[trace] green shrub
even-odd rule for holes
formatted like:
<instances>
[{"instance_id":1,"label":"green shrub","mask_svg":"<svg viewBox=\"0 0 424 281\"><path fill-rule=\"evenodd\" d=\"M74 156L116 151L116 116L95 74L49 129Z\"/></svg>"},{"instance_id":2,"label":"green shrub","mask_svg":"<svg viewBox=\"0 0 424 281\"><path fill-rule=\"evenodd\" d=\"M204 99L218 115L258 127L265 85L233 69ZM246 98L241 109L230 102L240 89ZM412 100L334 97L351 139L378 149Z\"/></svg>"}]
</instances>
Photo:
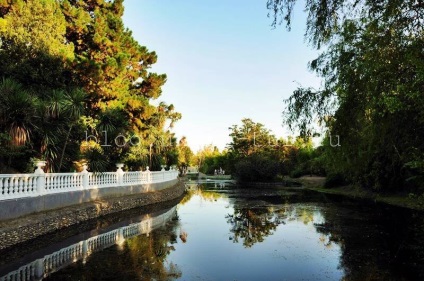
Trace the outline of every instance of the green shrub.
<instances>
[{"instance_id":1,"label":"green shrub","mask_svg":"<svg viewBox=\"0 0 424 281\"><path fill-rule=\"evenodd\" d=\"M324 185L325 188L332 188L334 187L346 185L347 183L344 177L339 173L334 173L327 175Z\"/></svg>"},{"instance_id":2,"label":"green shrub","mask_svg":"<svg viewBox=\"0 0 424 281\"><path fill-rule=\"evenodd\" d=\"M291 172L290 173L290 177L293 178L298 178L306 174L304 170L301 168L297 168Z\"/></svg>"},{"instance_id":3,"label":"green shrub","mask_svg":"<svg viewBox=\"0 0 424 281\"><path fill-rule=\"evenodd\" d=\"M276 161L266 156L262 155L252 155L238 161L235 165L235 176L238 181L245 182L264 182L273 181L276 177L278 173L279 169L279 163Z\"/></svg>"}]
</instances>

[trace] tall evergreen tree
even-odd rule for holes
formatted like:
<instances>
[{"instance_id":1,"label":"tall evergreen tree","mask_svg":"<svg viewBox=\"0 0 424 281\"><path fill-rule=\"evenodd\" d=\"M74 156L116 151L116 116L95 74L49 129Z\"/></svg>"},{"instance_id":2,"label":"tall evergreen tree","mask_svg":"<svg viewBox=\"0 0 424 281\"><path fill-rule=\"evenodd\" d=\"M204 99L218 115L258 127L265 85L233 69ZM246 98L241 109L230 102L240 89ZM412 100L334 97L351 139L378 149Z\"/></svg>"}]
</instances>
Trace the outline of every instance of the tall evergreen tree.
<instances>
[{"instance_id":1,"label":"tall evergreen tree","mask_svg":"<svg viewBox=\"0 0 424 281\"><path fill-rule=\"evenodd\" d=\"M123 1L91 0L82 1L70 0L57 1L53 0L18 0L14 1L0 0L0 76L10 78L19 83L39 101L39 114L28 117L38 123L37 129L21 135L20 140L30 140L28 136L32 135L30 146L34 149L34 156L47 158L51 169L69 169L72 161L78 160L81 151L75 151L85 138L85 130L102 141L104 132L109 134L108 142L103 149L96 149L108 163L125 159L127 154L134 151L127 146L113 146L115 137L121 134L127 139L135 135L139 136L141 146L145 147L150 146L152 134L156 137L155 143L164 138L169 139L172 134L166 129L167 119L172 124L182 116L172 106L161 102L157 107L150 102L160 97L161 87L166 82L166 75L153 73L148 70L157 60L156 53L139 44L132 36L131 31L125 28L122 21L123 9ZM157 143L157 155L162 153Z\"/></svg>"}]
</instances>

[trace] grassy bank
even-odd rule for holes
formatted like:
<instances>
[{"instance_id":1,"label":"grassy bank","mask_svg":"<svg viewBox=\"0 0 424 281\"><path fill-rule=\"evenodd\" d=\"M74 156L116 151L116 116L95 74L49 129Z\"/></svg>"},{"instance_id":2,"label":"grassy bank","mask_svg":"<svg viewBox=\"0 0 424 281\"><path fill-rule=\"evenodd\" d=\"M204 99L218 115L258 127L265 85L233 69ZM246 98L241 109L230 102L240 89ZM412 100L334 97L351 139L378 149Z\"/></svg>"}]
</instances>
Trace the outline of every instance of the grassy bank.
<instances>
[{"instance_id":1,"label":"grassy bank","mask_svg":"<svg viewBox=\"0 0 424 281\"><path fill-rule=\"evenodd\" d=\"M363 189L357 186L350 185L346 186L342 186L333 188L324 188L325 178L321 177L302 177L292 180L303 184L307 189L313 190L319 192L330 194L336 194L345 196L353 198L358 198L371 200L375 202L379 202L384 203L391 205L403 207L416 210L424 210L424 195L418 196L414 194L382 194Z\"/></svg>"}]
</instances>

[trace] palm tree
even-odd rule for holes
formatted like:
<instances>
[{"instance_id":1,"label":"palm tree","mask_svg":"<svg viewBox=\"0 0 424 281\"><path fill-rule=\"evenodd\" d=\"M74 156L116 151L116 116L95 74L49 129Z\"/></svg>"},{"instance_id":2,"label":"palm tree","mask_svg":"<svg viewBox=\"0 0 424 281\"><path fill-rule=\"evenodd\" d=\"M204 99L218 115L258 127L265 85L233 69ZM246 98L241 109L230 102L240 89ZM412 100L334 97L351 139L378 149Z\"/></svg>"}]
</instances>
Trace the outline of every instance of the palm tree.
<instances>
[{"instance_id":1,"label":"palm tree","mask_svg":"<svg viewBox=\"0 0 424 281\"><path fill-rule=\"evenodd\" d=\"M7 78L3 78L0 83L0 127L5 131L9 133L10 139L10 145L15 146L22 146L29 142L32 131L36 128L35 123L37 115L37 100L33 95L23 88L21 84L12 79Z\"/></svg>"},{"instance_id":2,"label":"palm tree","mask_svg":"<svg viewBox=\"0 0 424 281\"><path fill-rule=\"evenodd\" d=\"M62 167L65 152L69 139L70 135L75 123L77 122L79 118L83 115L85 111L87 98L87 94L83 90L79 89L75 89L64 96L64 110L67 117L67 121L69 121L69 127L66 136L65 141L63 146L59 163L58 168L59 172Z\"/></svg>"},{"instance_id":3,"label":"palm tree","mask_svg":"<svg viewBox=\"0 0 424 281\"><path fill-rule=\"evenodd\" d=\"M55 89L53 90L47 90L41 95L43 98L39 105L38 109L40 117L38 121L39 123L38 138L39 152L46 161L46 165L45 169L48 171L53 171L55 161L58 157L58 146L62 138L61 137L64 133L64 128L67 122L66 120L65 107L65 102L66 92L60 89Z\"/></svg>"},{"instance_id":4,"label":"palm tree","mask_svg":"<svg viewBox=\"0 0 424 281\"><path fill-rule=\"evenodd\" d=\"M40 121L39 130L42 134L40 136L41 143L40 146L40 152L44 157L46 161L46 170L53 171L55 167L59 172L62 167L64 156L72 129L83 113L85 109L86 94L81 90L77 89L70 92L67 92L61 89L55 89L44 93L43 94L44 98L39 108L42 117ZM59 158L60 153L60 159L58 165L56 161ZM62 149L59 149L61 143L63 143Z\"/></svg>"}]
</instances>

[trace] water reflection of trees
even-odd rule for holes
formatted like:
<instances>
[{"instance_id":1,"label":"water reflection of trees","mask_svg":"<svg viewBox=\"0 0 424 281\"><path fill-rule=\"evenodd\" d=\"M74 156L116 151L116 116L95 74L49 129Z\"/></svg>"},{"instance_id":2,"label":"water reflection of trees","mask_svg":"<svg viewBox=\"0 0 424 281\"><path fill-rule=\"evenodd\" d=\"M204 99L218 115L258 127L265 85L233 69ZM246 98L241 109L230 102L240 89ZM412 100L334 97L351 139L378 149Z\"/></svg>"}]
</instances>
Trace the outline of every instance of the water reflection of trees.
<instances>
[{"instance_id":1,"label":"water reflection of trees","mask_svg":"<svg viewBox=\"0 0 424 281\"><path fill-rule=\"evenodd\" d=\"M392 208L381 208L377 206L363 210L336 207L329 208L325 215L325 222L315 224L316 231L330 238L331 242L339 244L341 249L340 267L344 268L345 274L343 280L424 280L424 218L419 214L412 214L407 210Z\"/></svg>"},{"instance_id":2,"label":"water reflection of trees","mask_svg":"<svg viewBox=\"0 0 424 281\"><path fill-rule=\"evenodd\" d=\"M165 224L166 226L153 231L148 235L142 235L131 238L123 242L123 244L114 246L92 255L84 264L80 261L50 276L47 280L152 280L174 280L181 277L182 273L176 264L166 262L166 258L171 252L175 250L174 244L178 242L178 236L179 224L177 218Z\"/></svg>"},{"instance_id":3,"label":"water reflection of trees","mask_svg":"<svg viewBox=\"0 0 424 281\"><path fill-rule=\"evenodd\" d=\"M170 253L175 250L173 244L177 243L177 229L175 228L176 224L174 223L172 227L155 231L148 236L150 237L137 237L128 241L127 245L127 249L132 264L137 273L137 276L143 277L138 280L150 280L154 279L165 280L172 280L181 277L182 273L178 266L172 263L166 265L165 260Z\"/></svg>"},{"instance_id":4,"label":"water reflection of trees","mask_svg":"<svg viewBox=\"0 0 424 281\"><path fill-rule=\"evenodd\" d=\"M246 247L250 247L259 242L263 242L265 237L273 234L279 224L284 222L279 215L265 208L258 209L242 208L240 209L235 209L233 214L228 214L226 217L228 223L232 226L230 230L234 235L230 238L237 244L241 238L243 241L243 245Z\"/></svg>"},{"instance_id":5,"label":"water reflection of trees","mask_svg":"<svg viewBox=\"0 0 424 281\"><path fill-rule=\"evenodd\" d=\"M239 207L235 206L234 213L226 216L227 221L231 226L230 231L233 235L229 238L236 243L242 242L245 247L251 247L257 243L263 242L267 236L273 235L273 234L279 225L284 225L293 221L300 222L306 225L314 226L322 223L323 218L320 212L309 206L297 206L286 204L284 205L278 205L259 208L245 207ZM319 237L319 242L327 248L331 247L333 242L328 234L324 234Z\"/></svg>"},{"instance_id":6,"label":"water reflection of trees","mask_svg":"<svg viewBox=\"0 0 424 281\"><path fill-rule=\"evenodd\" d=\"M230 239L237 243L241 243L246 247L250 247L265 240L276 232L278 227L284 228L289 226L291 222L299 222L319 233L318 241L324 248L330 248L337 244L340 249L340 261L339 265L345 272L344 281L358 280L424 280L424 218L421 213L414 213L405 209L348 202L341 204L334 202L328 198L324 207L318 207L316 203L308 204L287 202L287 204L275 202L271 204L265 201L233 200L234 212L227 214L226 219L230 227L231 234ZM262 196L260 200L265 200Z\"/></svg>"}]
</instances>

